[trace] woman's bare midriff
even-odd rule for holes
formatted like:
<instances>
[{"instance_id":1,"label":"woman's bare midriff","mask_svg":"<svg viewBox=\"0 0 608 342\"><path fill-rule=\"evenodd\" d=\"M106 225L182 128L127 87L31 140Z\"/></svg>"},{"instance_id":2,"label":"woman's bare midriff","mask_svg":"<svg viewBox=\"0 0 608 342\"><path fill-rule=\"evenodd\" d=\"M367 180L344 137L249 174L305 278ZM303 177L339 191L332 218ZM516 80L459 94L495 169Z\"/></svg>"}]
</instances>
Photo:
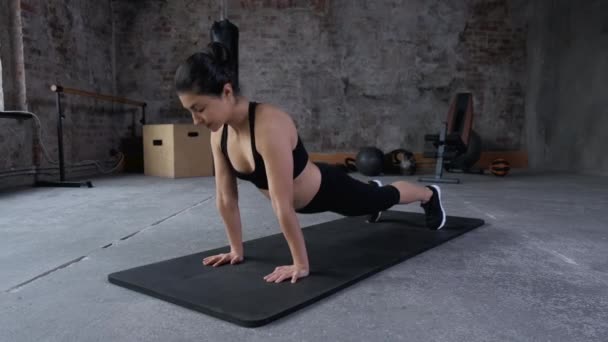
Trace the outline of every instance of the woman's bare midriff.
<instances>
[{"instance_id":1,"label":"woman's bare midriff","mask_svg":"<svg viewBox=\"0 0 608 342\"><path fill-rule=\"evenodd\" d=\"M309 160L305 168L294 180L293 190L294 194L294 201L293 205L296 210L305 207L313 198L317 193L320 187L321 181L321 174L318 166ZM270 199L269 191L264 189L259 189L266 197Z\"/></svg>"}]
</instances>

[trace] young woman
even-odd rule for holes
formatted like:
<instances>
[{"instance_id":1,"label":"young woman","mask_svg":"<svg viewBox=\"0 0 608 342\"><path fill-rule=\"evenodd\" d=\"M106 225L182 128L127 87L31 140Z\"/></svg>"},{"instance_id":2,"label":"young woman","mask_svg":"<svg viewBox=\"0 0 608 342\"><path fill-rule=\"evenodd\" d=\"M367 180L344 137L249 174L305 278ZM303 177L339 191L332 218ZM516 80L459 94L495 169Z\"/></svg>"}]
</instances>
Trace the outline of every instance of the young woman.
<instances>
[{"instance_id":1,"label":"young woman","mask_svg":"<svg viewBox=\"0 0 608 342\"><path fill-rule=\"evenodd\" d=\"M239 94L239 89L232 84L233 75L226 64L228 57L226 51L220 44L214 43L206 53L197 53L189 57L178 69L175 76L175 87L182 105L191 112L194 124L207 126L211 131L211 141L216 178L216 205L225 225L231 249L229 253L223 253L205 258L202 264L216 267L227 263L237 264L243 261L244 255L236 178L250 181L271 201L272 207L288 244L293 260L293 264L278 267L263 278L268 282L280 282L290 278L293 284L297 279L309 276L309 264L305 243L296 213L314 213L329 211L348 216L369 215L368 222L377 222L381 212L397 204L420 202L426 214L426 221L429 229L441 229L445 223L445 213L442 207L440 189L435 185L425 187L402 181L383 186L378 180L365 183L351 177L339 167L321 163L311 162L290 116L273 105L251 102Z\"/></svg>"}]
</instances>

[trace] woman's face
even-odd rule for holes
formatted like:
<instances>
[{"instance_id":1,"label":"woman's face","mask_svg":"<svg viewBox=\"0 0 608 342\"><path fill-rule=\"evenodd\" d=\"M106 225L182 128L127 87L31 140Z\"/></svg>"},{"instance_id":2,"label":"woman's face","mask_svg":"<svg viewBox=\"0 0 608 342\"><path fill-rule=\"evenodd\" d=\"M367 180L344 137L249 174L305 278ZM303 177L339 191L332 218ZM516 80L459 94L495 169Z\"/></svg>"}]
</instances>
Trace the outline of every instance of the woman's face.
<instances>
[{"instance_id":1,"label":"woman's face","mask_svg":"<svg viewBox=\"0 0 608 342\"><path fill-rule=\"evenodd\" d=\"M225 89L230 85L226 85L222 94L220 97L196 94L191 92L179 93L178 95L183 107L190 111L192 115L193 123L196 125L204 125L212 131L214 132L220 129L229 118L231 117L233 109L233 103L230 99L232 98L231 93L231 89Z\"/></svg>"}]
</instances>

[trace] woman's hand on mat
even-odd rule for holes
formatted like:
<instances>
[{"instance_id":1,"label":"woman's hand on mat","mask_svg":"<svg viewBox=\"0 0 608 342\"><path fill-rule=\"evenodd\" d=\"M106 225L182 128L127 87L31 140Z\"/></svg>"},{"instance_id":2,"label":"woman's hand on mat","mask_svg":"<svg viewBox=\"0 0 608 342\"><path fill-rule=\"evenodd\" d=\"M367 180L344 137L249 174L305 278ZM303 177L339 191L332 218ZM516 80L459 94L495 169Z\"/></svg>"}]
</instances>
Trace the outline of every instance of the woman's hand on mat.
<instances>
[{"instance_id":1,"label":"woman's hand on mat","mask_svg":"<svg viewBox=\"0 0 608 342\"><path fill-rule=\"evenodd\" d=\"M280 266L275 268L274 272L264 277L267 282L272 282L279 283L287 279L291 278L291 282L294 283L300 278L303 278L309 275L309 267L297 265L288 265L286 266Z\"/></svg>"},{"instance_id":2,"label":"woman's hand on mat","mask_svg":"<svg viewBox=\"0 0 608 342\"><path fill-rule=\"evenodd\" d=\"M223 253L216 255L210 256L202 260L204 265L210 265L214 267L229 263L233 265L237 264L243 261L243 256L241 253L232 252L228 253Z\"/></svg>"}]
</instances>

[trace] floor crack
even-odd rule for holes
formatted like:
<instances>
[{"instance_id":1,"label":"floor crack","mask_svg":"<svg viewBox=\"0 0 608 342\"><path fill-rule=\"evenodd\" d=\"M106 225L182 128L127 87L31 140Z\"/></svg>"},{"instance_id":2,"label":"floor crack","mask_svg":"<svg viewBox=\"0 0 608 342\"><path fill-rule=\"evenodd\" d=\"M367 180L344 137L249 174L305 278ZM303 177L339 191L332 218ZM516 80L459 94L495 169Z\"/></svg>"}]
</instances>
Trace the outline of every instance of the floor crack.
<instances>
[{"instance_id":1,"label":"floor crack","mask_svg":"<svg viewBox=\"0 0 608 342\"><path fill-rule=\"evenodd\" d=\"M12 287L5 291L5 292L9 293L10 292L14 292L20 288L39 279L55 272L61 269L65 268L82 260L87 257L86 256L82 256L80 257L75 259L52 269L41 274L33 278L22 283Z\"/></svg>"},{"instance_id":2,"label":"floor crack","mask_svg":"<svg viewBox=\"0 0 608 342\"><path fill-rule=\"evenodd\" d=\"M114 245L114 243L110 243L98 248L94 249L85 255L72 260L54 268L36 276L26 281L12 287L3 292L8 293L15 292L21 288L39 279L47 276L53 273L77 263L87 258L91 254L100 249L105 249ZM143 231L151 229L156 226L189 210L205 203L212 199L215 196L211 196L190 206L184 209L174 213L143 228L135 232L125 236L119 239L121 242L128 239Z\"/></svg>"}]
</instances>

